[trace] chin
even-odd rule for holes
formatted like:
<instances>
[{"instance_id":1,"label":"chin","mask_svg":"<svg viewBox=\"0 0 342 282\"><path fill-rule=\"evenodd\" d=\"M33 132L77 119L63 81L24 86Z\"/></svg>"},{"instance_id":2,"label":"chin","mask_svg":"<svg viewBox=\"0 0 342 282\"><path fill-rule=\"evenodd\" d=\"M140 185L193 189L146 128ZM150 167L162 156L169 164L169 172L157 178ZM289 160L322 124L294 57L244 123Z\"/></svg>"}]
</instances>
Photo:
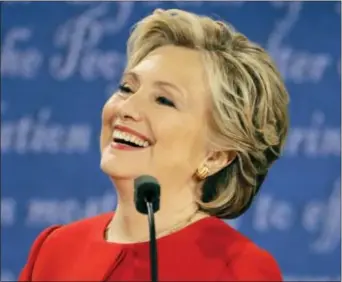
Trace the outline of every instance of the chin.
<instances>
[{"instance_id":1,"label":"chin","mask_svg":"<svg viewBox=\"0 0 342 282\"><path fill-rule=\"evenodd\" d=\"M134 163L129 159L122 161L110 154L106 154L105 151L102 155L100 165L101 170L111 178L111 179L116 180L131 180L141 175L141 171L140 173L141 165L140 168L136 167L138 165L136 162Z\"/></svg>"},{"instance_id":2,"label":"chin","mask_svg":"<svg viewBox=\"0 0 342 282\"><path fill-rule=\"evenodd\" d=\"M123 166L113 162L114 161L106 160L106 158L102 158L101 161L100 166L101 170L111 178L116 179L123 179L121 178L127 179L134 178L134 177L130 168L130 172L128 168L126 170L124 164Z\"/></svg>"}]
</instances>

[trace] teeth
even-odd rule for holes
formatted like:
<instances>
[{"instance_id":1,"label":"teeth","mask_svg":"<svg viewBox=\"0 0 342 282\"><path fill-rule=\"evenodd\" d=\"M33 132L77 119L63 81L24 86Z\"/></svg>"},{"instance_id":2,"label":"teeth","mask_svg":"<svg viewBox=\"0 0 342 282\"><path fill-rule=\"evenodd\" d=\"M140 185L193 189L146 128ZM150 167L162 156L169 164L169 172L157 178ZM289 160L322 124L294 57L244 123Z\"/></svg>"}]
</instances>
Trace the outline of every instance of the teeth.
<instances>
[{"instance_id":1,"label":"teeth","mask_svg":"<svg viewBox=\"0 0 342 282\"><path fill-rule=\"evenodd\" d=\"M112 138L115 138L124 140L135 144L142 147L147 147L149 146L149 142L147 141L145 141L133 135L126 132L122 132L118 130L114 130L112 136Z\"/></svg>"}]
</instances>

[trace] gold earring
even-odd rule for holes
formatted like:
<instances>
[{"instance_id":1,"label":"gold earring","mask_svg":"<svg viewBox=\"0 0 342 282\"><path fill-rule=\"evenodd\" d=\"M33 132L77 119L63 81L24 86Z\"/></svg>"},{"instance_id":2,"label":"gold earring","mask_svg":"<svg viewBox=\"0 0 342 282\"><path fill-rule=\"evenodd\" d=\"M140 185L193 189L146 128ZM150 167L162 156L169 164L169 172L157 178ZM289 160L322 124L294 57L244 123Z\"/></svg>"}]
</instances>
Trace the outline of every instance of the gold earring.
<instances>
[{"instance_id":1,"label":"gold earring","mask_svg":"<svg viewBox=\"0 0 342 282\"><path fill-rule=\"evenodd\" d=\"M197 169L195 174L198 179L199 180L201 181L207 178L209 174L209 168L205 165L204 164L201 168Z\"/></svg>"}]
</instances>

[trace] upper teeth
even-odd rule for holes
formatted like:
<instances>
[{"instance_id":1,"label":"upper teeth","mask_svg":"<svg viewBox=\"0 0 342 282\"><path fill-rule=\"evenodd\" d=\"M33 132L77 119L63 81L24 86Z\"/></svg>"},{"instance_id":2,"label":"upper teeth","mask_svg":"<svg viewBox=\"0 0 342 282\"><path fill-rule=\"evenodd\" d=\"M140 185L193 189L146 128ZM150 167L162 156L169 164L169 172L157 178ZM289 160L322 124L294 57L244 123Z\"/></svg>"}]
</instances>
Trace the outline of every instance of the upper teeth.
<instances>
[{"instance_id":1,"label":"upper teeth","mask_svg":"<svg viewBox=\"0 0 342 282\"><path fill-rule=\"evenodd\" d=\"M142 147L146 147L149 146L149 142L147 141L145 141L138 137L129 133L120 131L118 130L114 130L112 137L115 138L124 140L135 144Z\"/></svg>"}]
</instances>

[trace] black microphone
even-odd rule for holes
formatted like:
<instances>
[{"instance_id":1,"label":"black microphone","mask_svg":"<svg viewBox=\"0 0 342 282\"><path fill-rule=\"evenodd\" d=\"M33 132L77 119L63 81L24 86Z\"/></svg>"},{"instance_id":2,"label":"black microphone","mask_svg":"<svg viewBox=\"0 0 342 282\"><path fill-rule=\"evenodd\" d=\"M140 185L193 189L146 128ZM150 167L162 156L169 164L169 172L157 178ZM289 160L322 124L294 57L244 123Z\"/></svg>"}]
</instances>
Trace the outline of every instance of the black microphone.
<instances>
[{"instance_id":1,"label":"black microphone","mask_svg":"<svg viewBox=\"0 0 342 282\"><path fill-rule=\"evenodd\" d=\"M144 175L135 179L134 184L134 196L135 206L138 212L148 215L149 230L150 240L150 260L151 278L152 282L158 282L158 268L157 253L156 236L154 218L154 213L158 211L160 207L160 186L158 182L153 176Z\"/></svg>"}]
</instances>

